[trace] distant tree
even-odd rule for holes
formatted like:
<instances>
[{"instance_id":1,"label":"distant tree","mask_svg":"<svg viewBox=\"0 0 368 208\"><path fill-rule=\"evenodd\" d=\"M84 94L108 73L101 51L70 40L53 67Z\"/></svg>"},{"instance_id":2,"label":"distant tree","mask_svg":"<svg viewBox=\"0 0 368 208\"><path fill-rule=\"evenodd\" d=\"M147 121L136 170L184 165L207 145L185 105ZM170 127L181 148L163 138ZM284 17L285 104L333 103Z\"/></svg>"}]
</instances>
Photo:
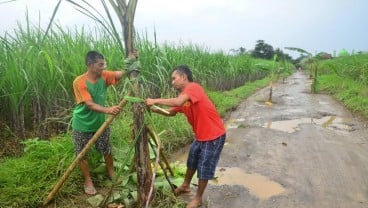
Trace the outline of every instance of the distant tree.
<instances>
[{"instance_id":1,"label":"distant tree","mask_svg":"<svg viewBox=\"0 0 368 208\"><path fill-rule=\"evenodd\" d=\"M275 48L277 49L273 52L277 55L277 60L275 61L292 61L292 57L288 54L283 52L280 48Z\"/></svg>"},{"instance_id":2,"label":"distant tree","mask_svg":"<svg viewBox=\"0 0 368 208\"><path fill-rule=\"evenodd\" d=\"M238 50L238 52L241 56L242 55L246 53L246 49L244 47L240 47Z\"/></svg>"},{"instance_id":3,"label":"distant tree","mask_svg":"<svg viewBox=\"0 0 368 208\"><path fill-rule=\"evenodd\" d=\"M230 52L231 52L235 55L243 55L247 53L246 48L242 47L241 47L237 49L231 49Z\"/></svg>"},{"instance_id":4,"label":"distant tree","mask_svg":"<svg viewBox=\"0 0 368 208\"><path fill-rule=\"evenodd\" d=\"M321 52L317 54L316 53L315 58L316 58L320 60L328 59L332 59L332 55L325 52Z\"/></svg>"},{"instance_id":5,"label":"distant tree","mask_svg":"<svg viewBox=\"0 0 368 208\"><path fill-rule=\"evenodd\" d=\"M258 40L256 45L255 46L254 50L251 53L252 57L259 58L268 59L272 59L274 55L274 50L272 46L264 42L264 40Z\"/></svg>"}]
</instances>

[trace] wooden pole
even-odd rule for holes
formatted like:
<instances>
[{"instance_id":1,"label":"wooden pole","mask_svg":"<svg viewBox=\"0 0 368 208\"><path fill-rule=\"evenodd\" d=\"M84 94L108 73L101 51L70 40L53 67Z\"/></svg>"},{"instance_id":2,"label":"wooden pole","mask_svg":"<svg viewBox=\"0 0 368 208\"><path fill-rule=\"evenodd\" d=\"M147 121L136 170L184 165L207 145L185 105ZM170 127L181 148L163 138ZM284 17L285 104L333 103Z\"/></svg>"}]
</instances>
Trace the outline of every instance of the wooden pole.
<instances>
[{"instance_id":1,"label":"wooden pole","mask_svg":"<svg viewBox=\"0 0 368 208\"><path fill-rule=\"evenodd\" d=\"M166 171L165 166L160 159L159 161L158 159L158 162L160 166L163 171L165 177L168 182L173 193L175 196L175 190L177 186L173 184L172 183L170 180L170 179ZM154 149L154 144L153 146L152 142L149 142L152 149ZM158 153L154 152L154 153L156 156L157 157L158 157ZM172 172L171 174L173 175ZM166 167L167 169L167 166Z\"/></svg>"},{"instance_id":2,"label":"wooden pole","mask_svg":"<svg viewBox=\"0 0 368 208\"><path fill-rule=\"evenodd\" d=\"M270 88L268 102L271 102L272 104L272 100L273 86L272 81L270 81Z\"/></svg>"},{"instance_id":3,"label":"wooden pole","mask_svg":"<svg viewBox=\"0 0 368 208\"><path fill-rule=\"evenodd\" d=\"M112 122L116 116L117 115L110 115L108 118L101 126L89 141L82 150L77 156L70 166L67 169L63 175L59 180L47 197L44 201L44 205L47 205L54 197L63 184L69 176L75 167L76 167L92 146L97 140L100 136L105 130ZM127 101L126 100L122 100L118 105L122 108L126 105Z\"/></svg>"},{"instance_id":4,"label":"wooden pole","mask_svg":"<svg viewBox=\"0 0 368 208\"><path fill-rule=\"evenodd\" d=\"M174 176L174 172L173 172L165 155L162 150L162 148L159 149L160 153L159 151L160 154L159 154L162 158L163 162L164 162L166 167L169 171L172 176ZM157 144L158 146L158 142L159 143L157 134L154 132L151 126L147 125L148 132L151 137L153 140L156 146Z\"/></svg>"}]
</instances>

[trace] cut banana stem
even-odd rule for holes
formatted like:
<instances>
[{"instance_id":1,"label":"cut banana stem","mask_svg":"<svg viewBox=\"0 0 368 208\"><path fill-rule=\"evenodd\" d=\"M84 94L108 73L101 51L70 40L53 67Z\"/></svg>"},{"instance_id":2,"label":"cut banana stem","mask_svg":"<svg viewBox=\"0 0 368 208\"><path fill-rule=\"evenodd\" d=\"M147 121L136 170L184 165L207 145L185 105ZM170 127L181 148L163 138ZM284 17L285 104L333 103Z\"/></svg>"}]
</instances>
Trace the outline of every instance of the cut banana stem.
<instances>
[{"instance_id":1,"label":"cut banana stem","mask_svg":"<svg viewBox=\"0 0 368 208\"><path fill-rule=\"evenodd\" d=\"M169 115L170 113L170 112L166 110L155 105L152 105L151 108L151 110L159 111L165 114Z\"/></svg>"}]
</instances>

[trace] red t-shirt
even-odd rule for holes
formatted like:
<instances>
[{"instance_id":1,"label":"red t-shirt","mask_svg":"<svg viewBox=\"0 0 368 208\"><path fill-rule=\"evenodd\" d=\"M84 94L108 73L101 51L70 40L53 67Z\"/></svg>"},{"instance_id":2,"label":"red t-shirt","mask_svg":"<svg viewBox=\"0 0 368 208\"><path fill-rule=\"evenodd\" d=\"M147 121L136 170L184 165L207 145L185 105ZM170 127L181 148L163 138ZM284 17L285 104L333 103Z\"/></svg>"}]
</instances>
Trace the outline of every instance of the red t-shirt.
<instances>
[{"instance_id":1,"label":"red t-shirt","mask_svg":"<svg viewBox=\"0 0 368 208\"><path fill-rule=\"evenodd\" d=\"M196 139L199 141L208 141L213 140L224 134L226 131L223 122L218 113L214 105L205 93L203 88L198 84L191 81L184 89L181 93L188 95L190 99L183 104L182 106L178 107L173 107L173 111L184 113L188 121L191 125L195 134Z\"/></svg>"}]
</instances>

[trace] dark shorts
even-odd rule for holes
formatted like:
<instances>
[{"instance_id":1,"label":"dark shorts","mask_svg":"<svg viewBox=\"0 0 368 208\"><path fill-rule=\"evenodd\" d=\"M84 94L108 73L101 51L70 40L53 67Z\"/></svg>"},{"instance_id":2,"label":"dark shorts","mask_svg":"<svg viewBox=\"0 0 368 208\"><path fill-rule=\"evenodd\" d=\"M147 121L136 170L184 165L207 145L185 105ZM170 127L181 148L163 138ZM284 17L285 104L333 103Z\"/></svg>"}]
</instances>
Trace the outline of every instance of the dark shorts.
<instances>
[{"instance_id":1,"label":"dark shorts","mask_svg":"<svg viewBox=\"0 0 368 208\"><path fill-rule=\"evenodd\" d=\"M213 179L218 161L226 139L226 133L212 141L200 142L196 140L192 143L188 156L187 167L194 170L197 170L197 177L200 179L209 180Z\"/></svg>"},{"instance_id":2,"label":"dark shorts","mask_svg":"<svg viewBox=\"0 0 368 208\"><path fill-rule=\"evenodd\" d=\"M110 128L107 128L97 140L95 143L95 147L101 154L106 155L110 154L112 152L111 149L112 149L110 139ZM78 155L93 136L96 133L91 133L81 132L73 130L72 132L72 136L74 140L75 152ZM87 153L84 158L88 158L88 151Z\"/></svg>"}]
</instances>

